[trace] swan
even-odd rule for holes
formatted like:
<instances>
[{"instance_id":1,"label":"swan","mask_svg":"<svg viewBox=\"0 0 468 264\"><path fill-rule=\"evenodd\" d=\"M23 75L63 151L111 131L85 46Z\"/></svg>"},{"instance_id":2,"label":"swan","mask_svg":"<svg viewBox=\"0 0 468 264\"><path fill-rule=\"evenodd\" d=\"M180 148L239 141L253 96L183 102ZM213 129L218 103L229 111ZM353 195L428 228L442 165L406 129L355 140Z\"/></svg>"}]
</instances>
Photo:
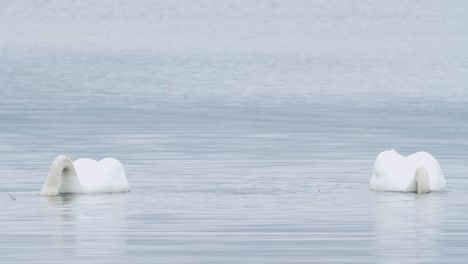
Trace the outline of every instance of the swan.
<instances>
[{"instance_id":1,"label":"swan","mask_svg":"<svg viewBox=\"0 0 468 264\"><path fill-rule=\"evenodd\" d=\"M125 192L129 192L129 184L127 180L125 170L120 161L112 158L105 158L98 162L96 160L85 158L72 161L67 155L59 155L51 164L48 175L40 193L41 195L50 196L67 193L102 193Z\"/></svg>"},{"instance_id":2,"label":"swan","mask_svg":"<svg viewBox=\"0 0 468 264\"><path fill-rule=\"evenodd\" d=\"M422 151L413 154L406 157L399 154L393 149L381 152L376 158L374 168L374 172L369 185L371 190L392 191L427 193L431 191L441 191L445 190L446 182L441 170L440 166L436 159L429 153Z\"/></svg>"}]
</instances>

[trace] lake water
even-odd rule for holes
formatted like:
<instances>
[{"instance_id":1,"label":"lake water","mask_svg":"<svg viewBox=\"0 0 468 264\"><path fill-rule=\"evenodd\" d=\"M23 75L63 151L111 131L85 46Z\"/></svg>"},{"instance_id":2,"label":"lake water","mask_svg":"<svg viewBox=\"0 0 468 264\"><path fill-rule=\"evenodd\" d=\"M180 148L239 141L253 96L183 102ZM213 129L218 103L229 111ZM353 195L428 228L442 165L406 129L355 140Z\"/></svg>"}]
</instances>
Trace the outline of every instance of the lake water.
<instances>
[{"instance_id":1,"label":"lake water","mask_svg":"<svg viewBox=\"0 0 468 264\"><path fill-rule=\"evenodd\" d=\"M18 1L2 0L0 7L0 257L6 263L327 263L395 263L466 262L468 241L467 181L468 165L468 3L461 1L206 1ZM73 159L115 157L125 165L132 192L121 194L38 196L51 163L58 154L67 154ZM447 180L447 191L424 195L370 191L368 187L376 154L391 147L406 155L421 150L428 151L438 159Z\"/></svg>"}]
</instances>

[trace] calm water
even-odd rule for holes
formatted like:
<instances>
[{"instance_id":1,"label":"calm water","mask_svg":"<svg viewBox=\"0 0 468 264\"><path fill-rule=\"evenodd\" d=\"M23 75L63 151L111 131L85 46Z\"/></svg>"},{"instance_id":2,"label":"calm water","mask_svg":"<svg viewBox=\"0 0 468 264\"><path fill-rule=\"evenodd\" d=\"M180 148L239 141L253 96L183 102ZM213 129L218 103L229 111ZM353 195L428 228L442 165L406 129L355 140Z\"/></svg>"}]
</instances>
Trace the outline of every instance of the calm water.
<instances>
[{"instance_id":1,"label":"calm water","mask_svg":"<svg viewBox=\"0 0 468 264\"><path fill-rule=\"evenodd\" d=\"M371 263L466 262L468 241L467 181L468 165L468 26L468 3L461 1L183 1L4 1L0 2L0 261L36 263L284 263L338 262ZM109 156L120 159L126 168L132 192L124 194L44 197L38 195L53 159L60 154L98 159ZM368 191L376 154L393 147L405 155L421 150L429 151L439 160L448 183L446 192L423 195Z\"/></svg>"}]
</instances>

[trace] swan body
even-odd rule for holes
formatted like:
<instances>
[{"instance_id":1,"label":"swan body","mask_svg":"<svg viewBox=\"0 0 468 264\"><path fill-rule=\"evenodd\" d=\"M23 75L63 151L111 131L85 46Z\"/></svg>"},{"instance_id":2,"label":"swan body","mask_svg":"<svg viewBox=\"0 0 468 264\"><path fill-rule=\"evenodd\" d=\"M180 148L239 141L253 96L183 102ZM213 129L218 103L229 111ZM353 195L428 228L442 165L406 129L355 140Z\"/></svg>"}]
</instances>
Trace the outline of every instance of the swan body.
<instances>
[{"instance_id":1,"label":"swan body","mask_svg":"<svg viewBox=\"0 0 468 264\"><path fill-rule=\"evenodd\" d=\"M70 158L64 155L59 155L53 162L50 168L49 173L40 193L42 195L51 196L66 193L102 193L125 192L129 192L129 185L126 177L126 173L124 167L118 160L111 158L106 158L98 162L92 159L79 159L72 162Z\"/></svg>"},{"instance_id":2,"label":"swan body","mask_svg":"<svg viewBox=\"0 0 468 264\"><path fill-rule=\"evenodd\" d=\"M375 160L374 172L369 185L371 190L392 191L426 193L432 191L445 191L446 183L439 164L435 158L431 154L422 151L413 154L407 157L401 155L392 149L380 153Z\"/></svg>"}]
</instances>

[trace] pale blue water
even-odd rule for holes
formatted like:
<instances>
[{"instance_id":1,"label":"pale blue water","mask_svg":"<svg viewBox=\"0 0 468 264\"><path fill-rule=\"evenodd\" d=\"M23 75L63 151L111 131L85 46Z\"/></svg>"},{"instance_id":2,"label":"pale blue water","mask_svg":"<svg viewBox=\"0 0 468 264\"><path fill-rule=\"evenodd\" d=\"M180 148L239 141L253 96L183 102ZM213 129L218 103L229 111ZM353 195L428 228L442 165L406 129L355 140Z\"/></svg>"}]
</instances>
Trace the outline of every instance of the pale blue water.
<instances>
[{"instance_id":1,"label":"pale blue water","mask_svg":"<svg viewBox=\"0 0 468 264\"><path fill-rule=\"evenodd\" d=\"M309 263L313 262L396 263L465 262L468 257L468 215L466 211L468 162L468 88L468 4L463 1L70 1L0 1L0 261L11 263ZM98 159L109 156L119 159L125 165L132 191L126 194L43 197L38 195L53 159L60 154ZM423 195L369 191L368 186L376 154L392 147L406 155L422 150L432 153L439 161L447 181L447 191Z\"/></svg>"}]
</instances>

